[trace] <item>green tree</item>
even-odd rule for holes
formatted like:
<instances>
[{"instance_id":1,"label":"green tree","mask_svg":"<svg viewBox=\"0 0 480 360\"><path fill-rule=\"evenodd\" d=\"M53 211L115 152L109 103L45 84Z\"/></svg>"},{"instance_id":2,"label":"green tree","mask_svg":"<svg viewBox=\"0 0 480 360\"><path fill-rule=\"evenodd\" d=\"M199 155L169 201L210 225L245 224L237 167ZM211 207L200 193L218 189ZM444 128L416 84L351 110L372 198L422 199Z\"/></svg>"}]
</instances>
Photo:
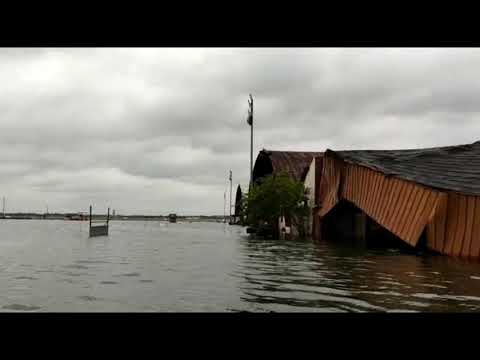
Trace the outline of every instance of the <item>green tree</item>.
<instances>
[{"instance_id":1,"label":"green tree","mask_svg":"<svg viewBox=\"0 0 480 360\"><path fill-rule=\"evenodd\" d=\"M251 188L246 197L245 206L245 212L247 215L247 221L249 225L256 226L262 223L267 222L272 228L275 234L278 235L278 220L280 216L284 216L291 221L292 225L297 228L300 237L304 237L305 233L305 223L308 213L308 209L306 203L305 188L303 182L296 181L285 175L281 174L279 175L271 175L263 178Z\"/></svg>"}]
</instances>

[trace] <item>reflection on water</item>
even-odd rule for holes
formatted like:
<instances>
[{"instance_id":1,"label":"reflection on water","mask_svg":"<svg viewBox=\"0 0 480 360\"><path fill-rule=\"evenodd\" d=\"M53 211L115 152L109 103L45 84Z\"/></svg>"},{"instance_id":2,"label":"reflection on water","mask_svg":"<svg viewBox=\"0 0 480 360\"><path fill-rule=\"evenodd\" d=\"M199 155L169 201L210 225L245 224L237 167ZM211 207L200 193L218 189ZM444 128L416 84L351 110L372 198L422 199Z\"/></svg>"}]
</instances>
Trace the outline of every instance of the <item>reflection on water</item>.
<instances>
[{"instance_id":1,"label":"reflection on water","mask_svg":"<svg viewBox=\"0 0 480 360\"><path fill-rule=\"evenodd\" d=\"M467 262L440 256L425 255L419 256L394 249L361 249L341 246L329 243L263 241L246 239L242 243L243 263L235 274L245 280L242 286L243 300L256 305L259 310L298 311L427 311L431 312L462 311L480 311L480 281L476 279L480 270L480 265L475 262Z\"/></svg>"},{"instance_id":2,"label":"reflection on water","mask_svg":"<svg viewBox=\"0 0 480 360\"><path fill-rule=\"evenodd\" d=\"M307 241L254 240L245 235L242 227L213 223L112 222L109 237L88 238L88 224L82 222L19 220L2 220L0 226L0 310L18 312L33 311L285 311L356 312L374 311L441 312L480 311L480 264L439 256L413 254L395 249L365 249L332 243L317 244Z\"/></svg>"}]
</instances>

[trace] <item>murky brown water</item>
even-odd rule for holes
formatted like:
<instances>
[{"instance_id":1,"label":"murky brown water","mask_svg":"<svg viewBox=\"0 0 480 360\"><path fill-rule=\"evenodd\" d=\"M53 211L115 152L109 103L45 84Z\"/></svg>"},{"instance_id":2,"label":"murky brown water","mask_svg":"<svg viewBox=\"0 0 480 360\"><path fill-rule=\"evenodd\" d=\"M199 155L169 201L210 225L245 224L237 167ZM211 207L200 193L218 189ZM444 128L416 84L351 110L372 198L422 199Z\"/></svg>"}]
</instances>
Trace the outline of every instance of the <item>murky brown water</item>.
<instances>
[{"instance_id":1,"label":"murky brown water","mask_svg":"<svg viewBox=\"0 0 480 360\"><path fill-rule=\"evenodd\" d=\"M314 311L333 312L364 311L408 311L449 312L480 311L480 264L461 261L440 256L410 254L393 249L358 249L332 244L315 244L309 241L299 242L251 239L246 236L242 227L213 223L111 222L110 237L88 238L88 223L82 222L19 220L2 220L0 226L0 311L140 311L188 312L195 311Z\"/></svg>"}]
</instances>

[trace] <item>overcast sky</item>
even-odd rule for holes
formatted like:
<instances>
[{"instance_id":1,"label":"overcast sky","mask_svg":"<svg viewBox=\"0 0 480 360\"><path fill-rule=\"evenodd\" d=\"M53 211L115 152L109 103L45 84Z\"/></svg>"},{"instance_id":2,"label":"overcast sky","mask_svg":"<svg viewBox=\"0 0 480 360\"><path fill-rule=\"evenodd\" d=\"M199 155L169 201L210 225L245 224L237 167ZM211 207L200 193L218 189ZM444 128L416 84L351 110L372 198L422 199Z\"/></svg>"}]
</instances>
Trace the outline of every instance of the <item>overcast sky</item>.
<instances>
[{"instance_id":1,"label":"overcast sky","mask_svg":"<svg viewBox=\"0 0 480 360\"><path fill-rule=\"evenodd\" d=\"M90 203L101 212L109 206L119 213L168 214L223 214L223 199L229 169L233 169L234 185L248 183L250 129L246 122L248 93L253 93L255 103L254 126L254 158L261 148L280 150L383 149L439 146L473 142L480 139L480 49L154 49L82 49L2 49L0 53L0 196L6 196L7 211L44 211L47 203L50 211L87 211Z\"/></svg>"}]
</instances>

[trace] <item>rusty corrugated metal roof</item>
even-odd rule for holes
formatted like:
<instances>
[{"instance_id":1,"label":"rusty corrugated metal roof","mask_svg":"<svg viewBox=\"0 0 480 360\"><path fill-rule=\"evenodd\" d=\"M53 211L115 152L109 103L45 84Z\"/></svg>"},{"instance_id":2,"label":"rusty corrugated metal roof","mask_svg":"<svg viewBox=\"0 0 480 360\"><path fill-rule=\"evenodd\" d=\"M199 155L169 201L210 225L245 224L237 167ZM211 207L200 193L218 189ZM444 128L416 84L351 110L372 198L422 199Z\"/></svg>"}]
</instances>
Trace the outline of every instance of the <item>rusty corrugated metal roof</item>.
<instances>
[{"instance_id":1,"label":"rusty corrugated metal roof","mask_svg":"<svg viewBox=\"0 0 480 360\"><path fill-rule=\"evenodd\" d=\"M303 180L302 177L305 176L306 172L313 158L317 156L319 157L323 156L323 152L284 151L279 151L262 149L259 154L255 163L253 181L265 175L260 168L262 167L261 163L267 161L268 161L272 168L267 172L280 173L285 173L296 180Z\"/></svg>"},{"instance_id":2,"label":"rusty corrugated metal roof","mask_svg":"<svg viewBox=\"0 0 480 360\"><path fill-rule=\"evenodd\" d=\"M365 150L339 151L327 150L326 154L330 153L337 156L347 162L363 166L390 176L396 177L439 189L474 195L480 195L480 141L471 144L423 149L395 150Z\"/></svg>"}]
</instances>

